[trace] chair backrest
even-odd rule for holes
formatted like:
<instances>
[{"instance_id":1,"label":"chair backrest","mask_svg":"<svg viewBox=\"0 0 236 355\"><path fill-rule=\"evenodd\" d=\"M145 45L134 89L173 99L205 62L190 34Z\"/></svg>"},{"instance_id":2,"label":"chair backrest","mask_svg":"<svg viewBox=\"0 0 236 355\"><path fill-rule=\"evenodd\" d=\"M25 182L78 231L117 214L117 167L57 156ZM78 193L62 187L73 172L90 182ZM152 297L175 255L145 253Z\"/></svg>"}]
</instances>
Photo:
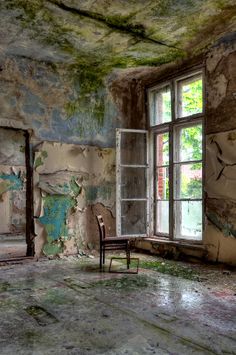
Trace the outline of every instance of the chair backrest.
<instances>
[{"instance_id":1,"label":"chair backrest","mask_svg":"<svg viewBox=\"0 0 236 355\"><path fill-rule=\"evenodd\" d=\"M103 219L104 218L100 215L98 215L96 216L97 220L99 229L100 240L101 242L104 238L105 240L106 234L105 225Z\"/></svg>"}]
</instances>

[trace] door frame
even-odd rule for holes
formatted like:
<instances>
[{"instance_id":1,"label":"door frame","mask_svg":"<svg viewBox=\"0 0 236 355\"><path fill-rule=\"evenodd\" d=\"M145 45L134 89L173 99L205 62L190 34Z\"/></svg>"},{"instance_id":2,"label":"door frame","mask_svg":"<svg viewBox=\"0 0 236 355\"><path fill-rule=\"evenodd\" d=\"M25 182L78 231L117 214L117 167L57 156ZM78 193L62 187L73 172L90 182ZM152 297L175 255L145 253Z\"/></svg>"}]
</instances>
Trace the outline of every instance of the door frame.
<instances>
[{"instance_id":1,"label":"door frame","mask_svg":"<svg viewBox=\"0 0 236 355\"><path fill-rule=\"evenodd\" d=\"M29 257L34 256L35 250L35 245L34 240L35 236L34 232L33 209L33 155L30 143L30 132L26 129L22 128L18 128L7 126L0 125L0 129L3 129L23 132L25 140L25 157L26 179L26 202L25 215L26 219L25 236L26 246L27 246L26 250L26 254L25 256Z\"/></svg>"}]
</instances>

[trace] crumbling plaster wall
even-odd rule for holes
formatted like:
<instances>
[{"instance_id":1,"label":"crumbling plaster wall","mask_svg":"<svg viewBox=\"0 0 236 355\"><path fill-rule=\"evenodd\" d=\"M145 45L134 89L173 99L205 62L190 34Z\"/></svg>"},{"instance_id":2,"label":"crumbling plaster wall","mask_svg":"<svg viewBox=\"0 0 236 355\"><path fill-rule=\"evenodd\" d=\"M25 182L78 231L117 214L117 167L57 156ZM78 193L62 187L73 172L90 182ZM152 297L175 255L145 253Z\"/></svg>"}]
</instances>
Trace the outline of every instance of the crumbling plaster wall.
<instances>
[{"instance_id":1,"label":"crumbling plaster wall","mask_svg":"<svg viewBox=\"0 0 236 355\"><path fill-rule=\"evenodd\" d=\"M96 213L102 213L106 220L109 218L110 229L114 228L115 202L115 152L113 148L100 148L91 146L45 142L37 148L35 159L35 172L34 176L35 204L34 208L36 216L40 217L36 220L37 228L41 229L42 223L45 227L47 235L47 243L44 245L43 237L37 241L36 250L37 256L43 247L46 254L52 254L64 252L69 253L73 253L80 249L88 247L93 249L98 243L98 235L96 226L94 222Z\"/></svg>"},{"instance_id":2,"label":"crumbling plaster wall","mask_svg":"<svg viewBox=\"0 0 236 355\"><path fill-rule=\"evenodd\" d=\"M232 34L224 38L211 48L207 55L206 62L206 113L205 117L206 121L206 179L205 183L206 199L206 226L204 236L204 242L207 246L209 259L227 263L236 264L236 34Z\"/></svg>"},{"instance_id":3,"label":"crumbling plaster wall","mask_svg":"<svg viewBox=\"0 0 236 355\"><path fill-rule=\"evenodd\" d=\"M129 79L130 85L126 86L122 76L116 80L115 87L111 90L123 114L127 116L127 128L140 129L147 127L148 117L143 115L146 111L144 89L176 75L181 75L190 70L205 64L206 102L205 117L206 149L205 172L205 227L203 237L203 244L206 248L207 256L202 248L190 248L186 251L182 249L185 254L207 258L212 261L224 262L236 265L236 50L236 33L224 37L208 50L204 55L181 62L164 65L155 69L150 68L133 71L133 78ZM160 245L152 247L153 242L139 242L136 246L155 252L160 251ZM133 87L134 92L131 100L127 100ZM166 243L165 248L169 250L173 247Z\"/></svg>"},{"instance_id":4,"label":"crumbling plaster wall","mask_svg":"<svg viewBox=\"0 0 236 355\"><path fill-rule=\"evenodd\" d=\"M91 101L91 106L81 107L74 105L78 97L80 83L72 80L65 67L43 62L39 62L25 58L1 55L0 60L0 127L13 127L30 131L30 148L32 155L34 210L36 256L39 257L43 252L48 255L63 253L76 253L79 249L94 248L98 242L98 232L95 217L96 213L102 213L110 232L114 232L115 224L115 128L122 125L119 115L108 92L103 87L97 97L104 101L103 119L97 116L92 103L94 99L93 92L86 102Z\"/></svg>"}]
</instances>

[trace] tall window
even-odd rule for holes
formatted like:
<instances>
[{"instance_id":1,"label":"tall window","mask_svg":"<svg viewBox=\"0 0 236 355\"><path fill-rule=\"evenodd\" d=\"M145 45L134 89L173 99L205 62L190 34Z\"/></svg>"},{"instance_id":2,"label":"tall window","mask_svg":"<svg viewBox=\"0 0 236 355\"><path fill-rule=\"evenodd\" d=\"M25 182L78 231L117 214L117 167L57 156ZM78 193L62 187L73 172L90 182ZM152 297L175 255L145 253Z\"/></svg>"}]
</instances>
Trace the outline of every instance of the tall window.
<instances>
[{"instance_id":1,"label":"tall window","mask_svg":"<svg viewBox=\"0 0 236 355\"><path fill-rule=\"evenodd\" d=\"M203 81L201 72L196 72L187 76L178 78L162 84L149 90L150 120L150 124L154 139L154 234L159 236L166 237L177 240L196 240L200 241L202 238L202 130L203 108Z\"/></svg>"}]
</instances>

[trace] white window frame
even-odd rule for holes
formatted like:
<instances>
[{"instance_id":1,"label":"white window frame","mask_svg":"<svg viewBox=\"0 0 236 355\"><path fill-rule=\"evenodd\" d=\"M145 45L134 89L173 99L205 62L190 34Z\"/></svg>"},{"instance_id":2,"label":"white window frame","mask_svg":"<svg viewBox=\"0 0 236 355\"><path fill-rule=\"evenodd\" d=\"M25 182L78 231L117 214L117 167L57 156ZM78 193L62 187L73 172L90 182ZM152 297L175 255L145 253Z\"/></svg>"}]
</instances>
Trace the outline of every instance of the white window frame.
<instances>
[{"instance_id":1,"label":"white window frame","mask_svg":"<svg viewBox=\"0 0 236 355\"><path fill-rule=\"evenodd\" d=\"M205 103L204 78L204 72L202 68L200 69L190 71L180 76L177 75L169 80L163 80L160 84L153 86L147 90L150 139L150 165L153 167L150 172L151 176L150 200L151 202L150 206L151 208L150 214L151 218L150 223L150 229L153 237L179 242L187 242L197 244L201 244L203 240L204 220L204 172L205 152L204 125ZM175 130L179 127L188 127L192 125L196 125L198 124L202 124L202 160L201 158L202 166L202 199L198 199L202 201L202 240L190 239L180 239L174 238L174 226L175 222L174 211L174 204L175 200L174 195L174 150L176 142L174 142ZM156 190L155 177L156 175L155 136L162 133L166 133L169 132L169 180L170 184L169 189L169 234L159 233L156 232L155 220L156 216ZM203 95L203 103L202 112L184 117L178 117L179 108L178 107L178 91L177 89L179 80L180 81L200 75L202 79ZM172 118L170 122L153 125L150 124L154 122L153 117L154 101L155 93L166 86L169 86L171 91L171 114ZM188 200L195 200L193 199L185 199Z\"/></svg>"},{"instance_id":2,"label":"white window frame","mask_svg":"<svg viewBox=\"0 0 236 355\"><path fill-rule=\"evenodd\" d=\"M131 237L129 238L138 237L145 237L149 236L150 232L149 226L150 216L150 205L149 201L150 197L150 192L149 188L150 184L150 179L149 148L149 130L121 129L116 129L116 233L118 237ZM147 210L146 219L147 222L146 227L146 234L122 234L122 222L121 207L123 201L146 201L146 212ZM132 164L122 164L121 159L121 137L123 133L138 133L146 135L146 164L142 165ZM127 199L122 198L121 193L122 178L121 173L122 167L135 168L146 168L146 198L132 198ZM139 153L134 151L134 155Z\"/></svg>"}]
</instances>

